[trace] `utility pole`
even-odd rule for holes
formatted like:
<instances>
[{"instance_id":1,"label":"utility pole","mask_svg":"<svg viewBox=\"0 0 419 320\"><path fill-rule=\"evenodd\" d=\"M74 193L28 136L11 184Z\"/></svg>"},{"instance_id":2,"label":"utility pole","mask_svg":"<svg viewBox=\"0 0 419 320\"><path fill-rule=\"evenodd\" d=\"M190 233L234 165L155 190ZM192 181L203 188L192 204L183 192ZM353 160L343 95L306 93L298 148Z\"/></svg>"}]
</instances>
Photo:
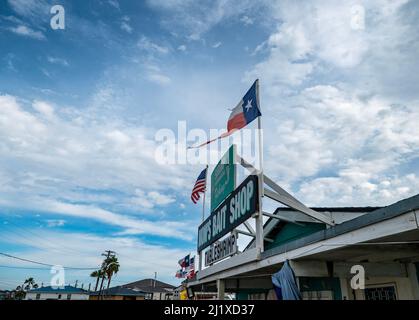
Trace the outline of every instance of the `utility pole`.
<instances>
[{"instance_id":1,"label":"utility pole","mask_svg":"<svg viewBox=\"0 0 419 320\"><path fill-rule=\"evenodd\" d=\"M102 277L101 282L99 295L99 299L103 300L103 295L104 293L103 288L103 284L105 277L106 273L106 265L105 261L109 259L110 257L115 255L115 252L110 250L106 250L105 253L102 253L102 256L105 256L106 258L102 264L101 270L102 272Z\"/></svg>"}]
</instances>

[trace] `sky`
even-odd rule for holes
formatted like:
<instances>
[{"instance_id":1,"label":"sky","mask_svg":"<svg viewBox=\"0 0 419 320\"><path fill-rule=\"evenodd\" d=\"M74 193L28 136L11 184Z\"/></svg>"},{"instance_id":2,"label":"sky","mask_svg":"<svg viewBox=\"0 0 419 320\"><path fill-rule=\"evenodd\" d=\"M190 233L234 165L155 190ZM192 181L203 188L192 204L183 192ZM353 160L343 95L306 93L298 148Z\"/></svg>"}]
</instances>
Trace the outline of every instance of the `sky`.
<instances>
[{"instance_id":1,"label":"sky","mask_svg":"<svg viewBox=\"0 0 419 320\"><path fill-rule=\"evenodd\" d=\"M259 78L264 142L264 172L308 206L383 206L417 194L419 189L419 24L419 3L413 0L317 1L148 0L144 1L113 0L59 1L65 10L65 29L54 30L50 27L52 0L0 0L0 252L50 264L86 268L82 270L66 269L66 283L95 283L88 269L99 267L103 250L116 250L122 268L113 281L115 285L155 276L174 285L180 282L174 277L179 259L195 251L197 230L201 217L201 206L190 202L190 192L203 164L162 164L156 161L156 132L166 128L177 132L178 121L186 121L187 129L224 129L230 112L255 80ZM49 284L51 276L48 268L0 256L0 289L14 288L30 275L39 283Z\"/></svg>"}]
</instances>

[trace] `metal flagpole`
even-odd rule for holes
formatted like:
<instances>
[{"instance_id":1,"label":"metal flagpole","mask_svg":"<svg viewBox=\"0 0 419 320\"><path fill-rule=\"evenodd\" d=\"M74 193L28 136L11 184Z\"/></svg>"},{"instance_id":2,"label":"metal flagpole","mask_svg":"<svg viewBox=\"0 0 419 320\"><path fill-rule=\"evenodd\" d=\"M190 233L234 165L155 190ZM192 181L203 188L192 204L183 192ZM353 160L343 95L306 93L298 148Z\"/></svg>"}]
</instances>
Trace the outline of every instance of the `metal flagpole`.
<instances>
[{"instance_id":1,"label":"metal flagpole","mask_svg":"<svg viewBox=\"0 0 419 320\"><path fill-rule=\"evenodd\" d=\"M258 118L258 135L259 163L260 161L259 168L260 169L259 176L259 210L258 215L256 219L256 247L259 248L260 252L264 251L263 223L263 215L262 202L264 186L263 162L263 145L262 126L261 115ZM260 106L259 91L259 78L256 81L256 91L257 99L259 110L261 110Z\"/></svg>"},{"instance_id":2,"label":"metal flagpole","mask_svg":"<svg viewBox=\"0 0 419 320\"><path fill-rule=\"evenodd\" d=\"M208 164L206 167L205 185L205 187L203 196L203 200L202 217L202 221L200 222L204 222L205 216L205 204L206 194L207 182L208 168Z\"/></svg>"},{"instance_id":3,"label":"metal flagpole","mask_svg":"<svg viewBox=\"0 0 419 320\"><path fill-rule=\"evenodd\" d=\"M205 187L203 196L203 200L202 215L201 223L203 223L205 219L205 208L206 194L207 184L208 168L208 164L206 167L205 185ZM202 255L200 251L198 255L199 257L199 271L203 270L202 269Z\"/></svg>"}]
</instances>

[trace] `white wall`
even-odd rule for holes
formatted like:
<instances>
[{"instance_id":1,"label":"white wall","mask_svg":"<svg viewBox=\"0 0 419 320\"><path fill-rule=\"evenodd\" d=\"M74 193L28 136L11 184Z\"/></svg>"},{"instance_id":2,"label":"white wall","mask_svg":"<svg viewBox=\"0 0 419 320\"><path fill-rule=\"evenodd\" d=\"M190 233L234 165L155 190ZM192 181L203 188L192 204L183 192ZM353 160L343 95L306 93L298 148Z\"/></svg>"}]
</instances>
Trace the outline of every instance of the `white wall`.
<instances>
[{"instance_id":1,"label":"white wall","mask_svg":"<svg viewBox=\"0 0 419 320\"><path fill-rule=\"evenodd\" d=\"M396 289L397 299L400 300L414 300L414 295L412 290L412 286L409 278L405 277L373 277L365 280L365 287L374 286L378 286L395 285ZM350 300L353 300L353 294L348 279L341 278L342 297L345 296ZM356 300L364 300L365 298L363 290L355 290ZM347 284L342 287L342 283Z\"/></svg>"},{"instance_id":2,"label":"white wall","mask_svg":"<svg viewBox=\"0 0 419 320\"><path fill-rule=\"evenodd\" d=\"M61 294L61 300L67 300L67 293L45 293L40 293L40 299L38 300L42 300L53 299L58 300L58 298L59 294ZM71 294L71 299L69 300L87 300L89 299L89 295L87 294ZM37 293L27 293L25 299L26 300L36 300L36 297Z\"/></svg>"}]
</instances>

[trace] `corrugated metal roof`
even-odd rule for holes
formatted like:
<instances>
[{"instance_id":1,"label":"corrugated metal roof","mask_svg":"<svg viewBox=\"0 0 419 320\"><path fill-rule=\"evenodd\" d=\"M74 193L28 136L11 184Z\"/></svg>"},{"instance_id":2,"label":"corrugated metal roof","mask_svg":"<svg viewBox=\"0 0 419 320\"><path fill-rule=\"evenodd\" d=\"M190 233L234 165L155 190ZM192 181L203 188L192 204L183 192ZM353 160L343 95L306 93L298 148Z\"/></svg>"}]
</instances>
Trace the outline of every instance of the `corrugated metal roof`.
<instances>
[{"instance_id":1,"label":"corrugated metal roof","mask_svg":"<svg viewBox=\"0 0 419 320\"><path fill-rule=\"evenodd\" d=\"M149 279L145 279L130 283L121 286L123 287L133 289L138 289L142 291L150 293L153 292L165 292L173 290L176 287L172 285L161 281L148 278Z\"/></svg>"},{"instance_id":2,"label":"corrugated metal roof","mask_svg":"<svg viewBox=\"0 0 419 320\"><path fill-rule=\"evenodd\" d=\"M114 296L146 296L147 293L143 291L127 288L122 287L124 286L118 286L107 289L104 290L103 293L106 297L107 295ZM95 293L91 293L91 295L99 295L99 292L93 292Z\"/></svg>"},{"instance_id":3,"label":"corrugated metal roof","mask_svg":"<svg viewBox=\"0 0 419 320\"><path fill-rule=\"evenodd\" d=\"M29 290L28 293L57 293L62 294L69 293L73 293L87 294L87 291L80 288L78 288L71 286L57 287L45 286L47 287L42 287L35 289Z\"/></svg>"}]
</instances>

